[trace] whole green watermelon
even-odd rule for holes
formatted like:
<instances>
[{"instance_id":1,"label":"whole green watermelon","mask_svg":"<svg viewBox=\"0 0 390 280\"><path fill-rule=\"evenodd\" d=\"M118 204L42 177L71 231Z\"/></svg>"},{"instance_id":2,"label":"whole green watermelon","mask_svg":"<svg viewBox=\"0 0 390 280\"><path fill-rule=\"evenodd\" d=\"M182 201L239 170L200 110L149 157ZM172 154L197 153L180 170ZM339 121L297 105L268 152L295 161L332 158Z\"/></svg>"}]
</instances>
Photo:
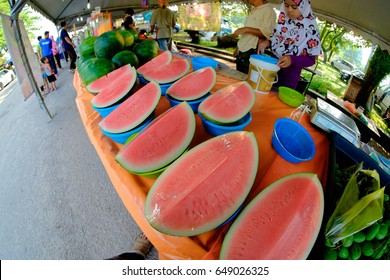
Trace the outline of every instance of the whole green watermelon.
<instances>
[{"instance_id":1,"label":"whole green watermelon","mask_svg":"<svg viewBox=\"0 0 390 280\"><path fill-rule=\"evenodd\" d=\"M95 55L94 44L97 38L96 36L91 36L82 41L82 42L79 46L79 52L81 57L84 58L94 57Z\"/></svg>"},{"instance_id":2,"label":"whole green watermelon","mask_svg":"<svg viewBox=\"0 0 390 280\"><path fill-rule=\"evenodd\" d=\"M124 48L127 49L134 43L134 37L132 33L126 30L118 30L117 32L121 34L124 40Z\"/></svg>"},{"instance_id":3,"label":"whole green watermelon","mask_svg":"<svg viewBox=\"0 0 390 280\"><path fill-rule=\"evenodd\" d=\"M139 62L140 66L144 64L152 59L158 55L158 51L159 49L158 43L154 40L145 40L133 47L133 52L137 55Z\"/></svg>"},{"instance_id":4,"label":"whole green watermelon","mask_svg":"<svg viewBox=\"0 0 390 280\"><path fill-rule=\"evenodd\" d=\"M95 54L98 58L105 58L111 60L114 56L117 53L122 50L123 50L124 46L124 41L123 37L119 32L111 31L107 31L99 36L96 40L94 44Z\"/></svg>"},{"instance_id":5,"label":"whole green watermelon","mask_svg":"<svg viewBox=\"0 0 390 280\"><path fill-rule=\"evenodd\" d=\"M84 68L78 70L83 72L80 75L83 81L83 82L86 86L88 85L99 78L115 70L115 66L113 62L110 60L103 58L90 58L82 67ZM84 76L84 80L82 77Z\"/></svg>"},{"instance_id":6,"label":"whole green watermelon","mask_svg":"<svg viewBox=\"0 0 390 280\"><path fill-rule=\"evenodd\" d=\"M132 51L127 50L123 50L115 55L112 60L112 61L115 65L117 69L118 68L127 64L129 64L134 67L137 68L139 63L138 58Z\"/></svg>"},{"instance_id":7,"label":"whole green watermelon","mask_svg":"<svg viewBox=\"0 0 390 280\"><path fill-rule=\"evenodd\" d=\"M84 82L86 75L86 69L88 64L97 59L96 57L82 57L76 61L76 64L77 70L79 74L82 81Z\"/></svg>"},{"instance_id":8,"label":"whole green watermelon","mask_svg":"<svg viewBox=\"0 0 390 280\"><path fill-rule=\"evenodd\" d=\"M130 29L126 31L130 32L133 36L134 40L138 39L138 35L137 31L133 30L134 29Z\"/></svg>"}]
</instances>

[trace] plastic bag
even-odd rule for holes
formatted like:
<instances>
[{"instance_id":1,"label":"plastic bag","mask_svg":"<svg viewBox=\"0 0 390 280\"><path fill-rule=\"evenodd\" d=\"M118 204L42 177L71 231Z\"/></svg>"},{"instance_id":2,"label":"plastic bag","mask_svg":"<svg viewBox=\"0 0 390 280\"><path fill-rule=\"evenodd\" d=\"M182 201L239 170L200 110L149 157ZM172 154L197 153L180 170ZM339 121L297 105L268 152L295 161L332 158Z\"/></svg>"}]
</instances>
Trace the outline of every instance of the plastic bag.
<instances>
[{"instance_id":1,"label":"plastic bag","mask_svg":"<svg viewBox=\"0 0 390 280\"><path fill-rule=\"evenodd\" d=\"M380 188L380 182L379 175L376 170L361 170L361 165L359 165L355 173L352 174L350 180L345 188L341 197L333 213L326 226L325 235L326 240L332 244L335 244L341 240L358 232L374 223L383 217L383 212L384 188Z\"/></svg>"}]
</instances>

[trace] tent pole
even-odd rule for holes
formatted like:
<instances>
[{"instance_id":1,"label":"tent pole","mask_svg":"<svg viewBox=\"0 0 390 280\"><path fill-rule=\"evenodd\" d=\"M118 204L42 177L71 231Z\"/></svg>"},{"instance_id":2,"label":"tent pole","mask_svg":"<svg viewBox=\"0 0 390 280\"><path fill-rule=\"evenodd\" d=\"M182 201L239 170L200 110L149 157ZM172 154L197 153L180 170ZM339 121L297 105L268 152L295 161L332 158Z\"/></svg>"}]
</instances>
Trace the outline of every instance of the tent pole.
<instances>
[{"instance_id":1,"label":"tent pole","mask_svg":"<svg viewBox=\"0 0 390 280\"><path fill-rule=\"evenodd\" d=\"M41 107L43 106L44 109L47 113L51 121L53 118L44 101L44 99L32 72L31 66L27 58L27 56L25 48L23 42L21 38L21 32L18 18L17 14L12 21L12 23L15 35L18 42L18 46L20 51L22 60L25 67L31 84L38 97Z\"/></svg>"}]
</instances>

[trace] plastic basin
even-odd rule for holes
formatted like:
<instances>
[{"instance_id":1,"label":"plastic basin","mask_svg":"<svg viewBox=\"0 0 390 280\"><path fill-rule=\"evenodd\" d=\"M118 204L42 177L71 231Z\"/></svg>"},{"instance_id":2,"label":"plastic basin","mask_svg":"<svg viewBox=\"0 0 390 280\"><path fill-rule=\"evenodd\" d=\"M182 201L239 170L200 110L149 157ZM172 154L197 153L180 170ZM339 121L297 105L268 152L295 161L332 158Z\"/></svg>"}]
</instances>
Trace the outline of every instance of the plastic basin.
<instances>
[{"instance_id":1,"label":"plastic basin","mask_svg":"<svg viewBox=\"0 0 390 280\"><path fill-rule=\"evenodd\" d=\"M197 56L197 57L192 58L191 62L194 71L198 70L202 68L208 67L210 66L215 69L218 67L218 63L215 59L208 57L201 56Z\"/></svg>"},{"instance_id":2,"label":"plastic basin","mask_svg":"<svg viewBox=\"0 0 390 280\"><path fill-rule=\"evenodd\" d=\"M244 130L247 125L251 122L252 118L252 116L250 112L243 117L243 118L236 122L231 124L225 124L227 125L219 124L215 123L205 118L200 114L198 114L201 119L203 127L205 128L207 132L215 136L221 135L224 134L235 131L240 131Z\"/></svg>"},{"instance_id":3,"label":"plastic basin","mask_svg":"<svg viewBox=\"0 0 390 280\"><path fill-rule=\"evenodd\" d=\"M272 144L275 149L282 158L288 161L293 163L297 163L310 160L314 157L315 153L315 145L313 139L304 127L297 122L293 120L286 118L281 118L276 121L274 125L274 130L272 136Z\"/></svg>"},{"instance_id":4,"label":"plastic basin","mask_svg":"<svg viewBox=\"0 0 390 280\"><path fill-rule=\"evenodd\" d=\"M279 86L279 91L278 95L281 101L290 106L294 107L298 107L303 104L305 100L305 96L303 95L299 92L293 89L287 87L281 86L280 88Z\"/></svg>"},{"instance_id":5,"label":"plastic basin","mask_svg":"<svg viewBox=\"0 0 390 280\"><path fill-rule=\"evenodd\" d=\"M208 92L207 94L200 98L195 100L186 101L190 106L194 112L195 113L197 113L198 109L199 106L201 102L207 98L210 94ZM166 98L167 98L169 102L171 107L173 107L185 101L179 100L178 100L172 97L168 94L167 93Z\"/></svg>"},{"instance_id":6,"label":"plastic basin","mask_svg":"<svg viewBox=\"0 0 390 280\"><path fill-rule=\"evenodd\" d=\"M114 141L121 144L124 144L128 138L137 133L147 126L152 120L154 116L153 112L147 119L135 128L131 130L121 133L111 133L106 131L102 129L103 134L109 137Z\"/></svg>"},{"instance_id":7,"label":"plastic basin","mask_svg":"<svg viewBox=\"0 0 390 280\"><path fill-rule=\"evenodd\" d=\"M91 107L96 111L104 118L120 105L120 104L121 103L117 104L107 107L102 108L98 108L94 106Z\"/></svg>"}]
</instances>

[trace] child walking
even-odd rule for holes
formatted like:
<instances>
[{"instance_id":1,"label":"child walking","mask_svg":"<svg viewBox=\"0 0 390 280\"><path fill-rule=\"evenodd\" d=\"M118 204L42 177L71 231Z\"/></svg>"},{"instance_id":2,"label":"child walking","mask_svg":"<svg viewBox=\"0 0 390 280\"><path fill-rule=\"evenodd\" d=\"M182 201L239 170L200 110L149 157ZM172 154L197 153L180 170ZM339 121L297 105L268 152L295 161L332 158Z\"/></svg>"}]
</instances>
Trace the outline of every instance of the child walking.
<instances>
[{"instance_id":1,"label":"child walking","mask_svg":"<svg viewBox=\"0 0 390 280\"><path fill-rule=\"evenodd\" d=\"M43 57L42 56L41 61L43 64L44 70L48 80L51 86L51 91L57 90L58 89L55 82L56 80L56 78L53 70L50 65L49 60L47 57Z\"/></svg>"}]
</instances>

